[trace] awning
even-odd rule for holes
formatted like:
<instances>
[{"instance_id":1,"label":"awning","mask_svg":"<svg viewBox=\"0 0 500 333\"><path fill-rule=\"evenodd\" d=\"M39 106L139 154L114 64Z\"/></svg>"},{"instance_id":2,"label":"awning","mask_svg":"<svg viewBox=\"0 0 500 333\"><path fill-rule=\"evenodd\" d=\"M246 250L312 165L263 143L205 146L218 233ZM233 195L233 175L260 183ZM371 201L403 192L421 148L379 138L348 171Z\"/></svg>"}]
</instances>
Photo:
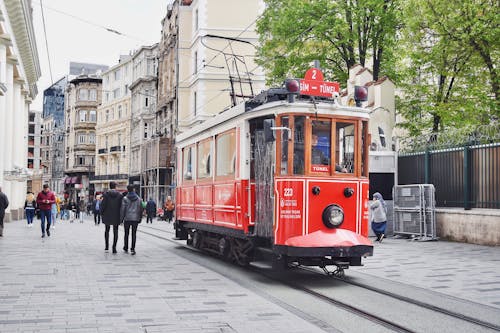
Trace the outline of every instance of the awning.
<instances>
[{"instance_id":1,"label":"awning","mask_svg":"<svg viewBox=\"0 0 500 333\"><path fill-rule=\"evenodd\" d=\"M71 182L73 184L78 184L80 183L79 178L78 176L74 176L76 177L72 177Z\"/></svg>"},{"instance_id":2,"label":"awning","mask_svg":"<svg viewBox=\"0 0 500 333\"><path fill-rule=\"evenodd\" d=\"M71 177L66 177L64 181L64 184L70 184L72 179Z\"/></svg>"}]
</instances>

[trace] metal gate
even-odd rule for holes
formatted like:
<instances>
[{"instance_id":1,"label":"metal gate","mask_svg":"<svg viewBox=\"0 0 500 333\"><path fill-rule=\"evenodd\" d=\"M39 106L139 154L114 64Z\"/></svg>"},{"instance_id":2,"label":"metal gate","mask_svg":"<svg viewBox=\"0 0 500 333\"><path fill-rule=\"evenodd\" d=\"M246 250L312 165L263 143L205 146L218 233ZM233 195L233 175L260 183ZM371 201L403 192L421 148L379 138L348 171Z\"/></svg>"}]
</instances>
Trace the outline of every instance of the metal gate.
<instances>
[{"instance_id":1,"label":"metal gate","mask_svg":"<svg viewBox=\"0 0 500 333\"><path fill-rule=\"evenodd\" d=\"M422 241L429 240L437 240L436 232L435 211L435 189L433 184L415 184L411 185L395 185L393 191L394 209L394 234L409 236Z\"/></svg>"}]
</instances>

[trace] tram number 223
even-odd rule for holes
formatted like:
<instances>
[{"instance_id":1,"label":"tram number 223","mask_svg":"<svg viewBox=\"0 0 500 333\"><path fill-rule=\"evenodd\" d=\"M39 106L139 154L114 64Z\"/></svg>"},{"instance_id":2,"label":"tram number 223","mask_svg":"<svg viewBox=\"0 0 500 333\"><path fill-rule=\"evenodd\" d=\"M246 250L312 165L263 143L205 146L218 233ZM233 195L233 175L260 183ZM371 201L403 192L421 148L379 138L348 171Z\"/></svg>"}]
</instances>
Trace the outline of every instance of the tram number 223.
<instances>
[{"instance_id":1,"label":"tram number 223","mask_svg":"<svg viewBox=\"0 0 500 333\"><path fill-rule=\"evenodd\" d=\"M293 195L293 188L284 188L283 196L286 197L292 197Z\"/></svg>"}]
</instances>

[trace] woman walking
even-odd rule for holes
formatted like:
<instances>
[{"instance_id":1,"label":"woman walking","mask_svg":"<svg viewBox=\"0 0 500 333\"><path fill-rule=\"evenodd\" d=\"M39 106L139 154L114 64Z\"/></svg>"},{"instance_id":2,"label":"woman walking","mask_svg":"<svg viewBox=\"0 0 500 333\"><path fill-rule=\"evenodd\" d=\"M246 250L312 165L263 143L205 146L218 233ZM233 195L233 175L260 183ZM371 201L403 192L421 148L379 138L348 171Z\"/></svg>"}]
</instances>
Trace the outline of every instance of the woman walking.
<instances>
[{"instance_id":1,"label":"woman walking","mask_svg":"<svg viewBox=\"0 0 500 333\"><path fill-rule=\"evenodd\" d=\"M35 215L36 203L36 201L33 193L31 192L27 192L24 208L25 208L25 212L27 220L27 227L32 227L33 220Z\"/></svg>"},{"instance_id":2,"label":"woman walking","mask_svg":"<svg viewBox=\"0 0 500 333\"><path fill-rule=\"evenodd\" d=\"M376 241L382 242L382 241L385 236L386 227L387 221L386 212L387 214L387 206L381 194L377 192L373 194L373 198L374 202L370 205L371 217L371 222L372 229L377 237Z\"/></svg>"}]
</instances>

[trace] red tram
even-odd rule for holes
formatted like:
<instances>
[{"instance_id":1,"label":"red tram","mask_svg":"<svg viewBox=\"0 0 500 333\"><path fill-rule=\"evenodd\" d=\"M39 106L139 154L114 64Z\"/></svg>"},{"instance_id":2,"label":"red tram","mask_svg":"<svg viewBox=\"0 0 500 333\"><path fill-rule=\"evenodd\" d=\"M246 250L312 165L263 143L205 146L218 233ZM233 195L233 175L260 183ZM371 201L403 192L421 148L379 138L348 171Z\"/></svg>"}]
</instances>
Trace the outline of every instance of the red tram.
<instances>
[{"instance_id":1,"label":"red tram","mask_svg":"<svg viewBox=\"0 0 500 333\"><path fill-rule=\"evenodd\" d=\"M361 265L361 258L373 255L373 245L368 238L368 126L369 114L364 108L340 106L334 98L315 98L303 94L309 82L287 81L286 87L264 91L253 99L218 115L177 136L176 142L178 159L176 211L176 236L195 247L210 251L243 265L253 261L259 253L272 254L275 266L284 267L293 263L302 265L322 267L326 272L329 265L336 266L334 274L342 276L344 268ZM332 91L331 84L321 88L322 81L316 81L317 89L324 89L330 97L338 92L338 87Z\"/></svg>"}]
</instances>

